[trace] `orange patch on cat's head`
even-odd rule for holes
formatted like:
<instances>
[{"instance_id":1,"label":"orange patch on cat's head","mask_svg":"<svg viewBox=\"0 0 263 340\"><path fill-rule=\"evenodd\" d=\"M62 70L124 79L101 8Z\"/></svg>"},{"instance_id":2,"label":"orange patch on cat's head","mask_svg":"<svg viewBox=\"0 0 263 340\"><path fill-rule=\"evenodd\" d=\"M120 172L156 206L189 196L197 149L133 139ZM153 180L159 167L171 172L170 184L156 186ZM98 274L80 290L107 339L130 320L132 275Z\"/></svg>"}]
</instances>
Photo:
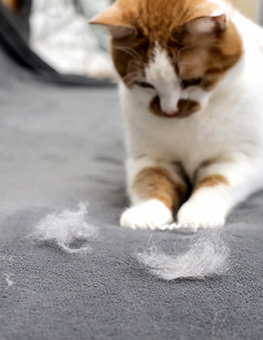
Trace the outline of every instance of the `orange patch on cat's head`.
<instances>
[{"instance_id":1,"label":"orange patch on cat's head","mask_svg":"<svg viewBox=\"0 0 263 340\"><path fill-rule=\"evenodd\" d=\"M226 0L116 0L114 4L107 10L89 22L92 24L108 25L112 27L132 27L136 30L140 30L144 35L154 39L167 38L167 33L181 28L186 23L190 22L195 19L205 17L212 17L220 16L222 10L217 3L220 2L230 11L230 3Z\"/></svg>"},{"instance_id":2,"label":"orange patch on cat's head","mask_svg":"<svg viewBox=\"0 0 263 340\"><path fill-rule=\"evenodd\" d=\"M232 9L230 3L226 0L117 0L111 7L92 21L90 23L107 26L112 36L112 55L115 66L123 81L129 86L136 84L144 84L145 78L145 68L154 57L154 50L157 41L160 47L166 51L175 71L183 86L193 86L193 81L200 79L200 83L194 85L208 91L213 88L226 72L237 63L242 54L242 46L240 37L230 18Z\"/></svg>"}]
</instances>

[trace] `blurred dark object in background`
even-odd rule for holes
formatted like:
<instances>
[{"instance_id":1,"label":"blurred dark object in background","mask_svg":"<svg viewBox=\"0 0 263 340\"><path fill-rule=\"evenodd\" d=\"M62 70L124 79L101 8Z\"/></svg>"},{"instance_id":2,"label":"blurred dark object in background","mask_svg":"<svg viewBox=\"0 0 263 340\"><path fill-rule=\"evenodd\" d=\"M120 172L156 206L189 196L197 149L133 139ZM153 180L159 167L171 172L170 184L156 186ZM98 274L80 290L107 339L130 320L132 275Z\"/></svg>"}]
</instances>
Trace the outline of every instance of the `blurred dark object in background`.
<instances>
[{"instance_id":1,"label":"blurred dark object in background","mask_svg":"<svg viewBox=\"0 0 263 340\"><path fill-rule=\"evenodd\" d=\"M91 77L98 79L107 79L111 81L116 81L116 75L110 55L110 36L106 34L105 30L88 24L88 20L96 16L110 6L111 2L108 0L101 0L97 1L91 0L32 0L31 12L29 17L30 27L30 35L29 44L32 50L60 74L72 74Z\"/></svg>"},{"instance_id":2,"label":"blurred dark object in background","mask_svg":"<svg viewBox=\"0 0 263 340\"><path fill-rule=\"evenodd\" d=\"M23 1L21 0L1 0L7 7L13 11L18 12L21 8Z\"/></svg>"},{"instance_id":3,"label":"blurred dark object in background","mask_svg":"<svg viewBox=\"0 0 263 340\"><path fill-rule=\"evenodd\" d=\"M7 10L9 9L14 17L14 21L15 21L20 30L20 32L23 36L25 38L28 40L29 36L29 18L31 6L31 0L0 0L5 6Z\"/></svg>"},{"instance_id":4,"label":"blurred dark object in background","mask_svg":"<svg viewBox=\"0 0 263 340\"><path fill-rule=\"evenodd\" d=\"M0 53L5 53L17 63L21 66L25 68L33 74L43 80L67 85L86 86L95 86L100 87L109 86L113 86L110 82L77 75L67 74L64 75L60 74L39 57L31 48L29 45L29 34L30 36L29 19L32 2L31 0L0 0Z\"/></svg>"}]
</instances>

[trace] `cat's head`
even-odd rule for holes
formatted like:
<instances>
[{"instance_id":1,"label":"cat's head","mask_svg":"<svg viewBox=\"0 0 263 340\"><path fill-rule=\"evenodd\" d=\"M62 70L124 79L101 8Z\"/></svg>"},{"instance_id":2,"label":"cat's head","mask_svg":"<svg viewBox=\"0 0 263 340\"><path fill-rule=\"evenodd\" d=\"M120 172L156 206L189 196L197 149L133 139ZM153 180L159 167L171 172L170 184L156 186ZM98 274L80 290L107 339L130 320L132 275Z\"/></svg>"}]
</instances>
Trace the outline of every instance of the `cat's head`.
<instances>
[{"instance_id":1,"label":"cat's head","mask_svg":"<svg viewBox=\"0 0 263 340\"><path fill-rule=\"evenodd\" d=\"M110 8L94 19L89 23L106 26L112 36L112 55L115 66L122 80L131 91L144 91L150 95L149 106L151 112L164 117L185 117L205 107L213 90L224 74L238 62L242 54L242 46L240 37L231 20L232 7L227 0L117 0Z\"/></svg>"}]
</instances>

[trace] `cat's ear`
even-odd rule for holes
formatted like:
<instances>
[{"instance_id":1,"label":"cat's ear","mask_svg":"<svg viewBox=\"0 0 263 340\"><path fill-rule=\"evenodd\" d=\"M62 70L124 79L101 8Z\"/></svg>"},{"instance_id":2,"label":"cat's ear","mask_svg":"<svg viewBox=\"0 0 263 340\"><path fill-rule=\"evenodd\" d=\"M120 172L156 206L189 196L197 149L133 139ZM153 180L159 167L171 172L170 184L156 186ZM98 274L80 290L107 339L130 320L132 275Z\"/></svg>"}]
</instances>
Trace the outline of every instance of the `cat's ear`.
<instances>
[{"instance_id":1,"label":"cat's ear","mask_svg":"<svg viewBox=\"0 0 263 340\"><path fill-rule=\"evenodd\" d=\"M227 26L227 18L225 14L222 14L218 16L207 16L194 19L187 23L183 26L183 30L186 31L191 34L197 34L197 35L214 33L216 32L225 30Z\"/></svg>"},{"instance_id":2,"label":"cat's ear","mask_svg":"<svg viewBox=\"0 0 263 340\"><path fill-rule=\"evenodd\" d=\"M195 12L195 16L189 19L189 21L182 26L183 30L191 34L196 35L212 34L213 33L223 31L227 28L229 21L233 14L233 8L231 4L228 0L206 0L197 5Z\"/></svg>"},{"instance_id":3,"label":"cat's ear","mask_svg":"<svg viewBox=\"0 0 263 340\"><path fill-rule=\"evenodd\" d=\"M226 17L223 13L222 15L213 17L203 17L195 19L187 23L183 26L183 30L186 31L191 34L201 35L202 34L209 34L225 30L227 26L227 21Z\"/></svg>"},{"instance_id":4,"label":"cat's ear","mask_svg":"<svg viewBox=\"0 0 263 340\"><path fill-rule=\"evenodd\" d=\"M98 25L102 26L107 28L112 37L118 39L124 38L128 36L134 32L135 30L132 26L126 23L123 18L123 14L121 9L115 5L112 5L112 6L102 13L97 16L93 19L89 21L89 24Z\"/></svg>"}]
</instances>

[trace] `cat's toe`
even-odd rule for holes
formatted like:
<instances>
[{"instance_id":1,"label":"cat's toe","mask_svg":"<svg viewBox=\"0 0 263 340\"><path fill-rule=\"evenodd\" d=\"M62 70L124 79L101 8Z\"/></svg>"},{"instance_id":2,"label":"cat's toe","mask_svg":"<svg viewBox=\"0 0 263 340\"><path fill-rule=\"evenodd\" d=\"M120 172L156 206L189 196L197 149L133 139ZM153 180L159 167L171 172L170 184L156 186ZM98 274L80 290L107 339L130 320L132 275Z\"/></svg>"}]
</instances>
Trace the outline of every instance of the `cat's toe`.
<instances>
[{"instance_id":1,"label":"cat's toe","mask_svg":"<svg viewBox=\"0 0 263 340\"><path fill-rule=\"evenodd\" d=\"M205 205L194 202L186 202L181 208L178 213L177 217L178 225L182 228L192 229L194 232L198 229L210 229L220 227L225 224L225 212L223 208L219 206L211 206L208 204Z\"/></svg>"},{"instance_id":2,"label":"cat's toe","mask_svg":"<svg viewBox=\"0 0 263 340\"><path fill-rule=\"evenodd\" d=\"M173 216L171 210L167 208L165 204L158 200L153 199L145 202L141 204L130 208L123 212L120 221L120 226L133 229L140 229L144 230L149 229L153 230L158 229L164 225L170 224L173 220Z\"/></svg>"}]
</instances>

